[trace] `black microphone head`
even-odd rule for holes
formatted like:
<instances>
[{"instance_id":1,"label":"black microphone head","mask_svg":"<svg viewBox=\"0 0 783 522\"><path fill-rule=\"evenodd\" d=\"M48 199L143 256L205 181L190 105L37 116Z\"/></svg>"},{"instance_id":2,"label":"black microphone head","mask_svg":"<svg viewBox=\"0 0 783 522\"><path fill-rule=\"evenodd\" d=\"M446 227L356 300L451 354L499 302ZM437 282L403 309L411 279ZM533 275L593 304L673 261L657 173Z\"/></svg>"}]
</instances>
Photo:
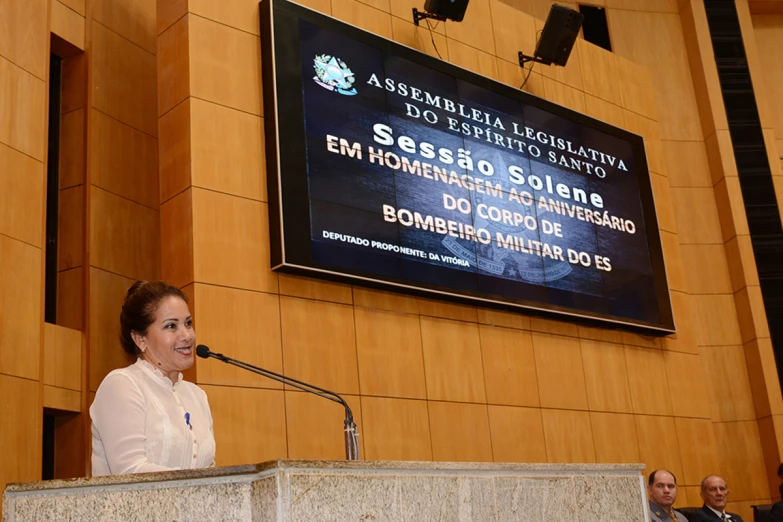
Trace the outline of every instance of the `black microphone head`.
<instances>
[{"instance_id":1,"label":"black microphone head","mask_svg":"<svg viewBox=\"0 0 783 522\"><path fill-rule=\"evenodd\" d=\"M210 355L210 351L208 347L205 345L201 344L196 347L196 353L198 357L204 358L208 358Z\"/></svg>"}]
</instances>

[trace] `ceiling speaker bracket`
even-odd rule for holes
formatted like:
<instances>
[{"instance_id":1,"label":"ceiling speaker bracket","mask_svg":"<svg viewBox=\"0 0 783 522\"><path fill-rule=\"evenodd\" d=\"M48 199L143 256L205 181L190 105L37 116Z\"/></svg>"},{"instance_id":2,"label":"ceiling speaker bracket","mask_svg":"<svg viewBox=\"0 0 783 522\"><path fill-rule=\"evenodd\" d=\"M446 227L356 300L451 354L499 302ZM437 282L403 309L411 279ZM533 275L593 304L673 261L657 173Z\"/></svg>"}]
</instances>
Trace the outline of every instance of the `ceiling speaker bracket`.
<instances>
[{"instance_id":1,"label":"ceiling speaker bracket","mask_svg":"<svg viewBox=\"0 0 783 522\"><path fill-rule=\"evenodd\" d=\"M415 25L418 26L420 20L427 19L433 19L439 21L446 21L447 17L443 15L429 13L421 11L414 7L412 10L413 14L413 20Z\"/></svg>"},{"instance_id":2,"label":"ceiling speaker bracket","mask_svg":"<svg viewBox=\"0 0 783 522\"><path fill-rule=\"evenodd\" d=\"M541 57L525 55L522 51L518 52L519 66L524 67L526 63L530 62L539 63L546 65L551 65L551 61L541 58Z\"/></svg>"}]
</instances>

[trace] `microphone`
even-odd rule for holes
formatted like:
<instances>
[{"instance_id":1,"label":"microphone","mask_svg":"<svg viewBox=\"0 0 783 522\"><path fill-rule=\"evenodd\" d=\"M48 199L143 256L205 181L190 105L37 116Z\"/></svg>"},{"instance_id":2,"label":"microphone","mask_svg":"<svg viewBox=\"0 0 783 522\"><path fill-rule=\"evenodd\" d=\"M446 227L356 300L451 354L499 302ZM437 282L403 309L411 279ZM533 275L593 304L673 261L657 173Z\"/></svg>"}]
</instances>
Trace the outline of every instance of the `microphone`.
<instances>
[{"instance_id":1,"label":"microphone","mask_svg":"<svg viewBox=\"0 0 783 522\"><path fill-rule=\"evenodd\" d=\"M346 456L346 460L359 460L358 432L351 409L343 397L336 393L263 368L257 367L212 351L205 345L201 344L196 347L196 355L201 358L213 358L266 377L270 379L316 395L325 399L341 404L345 410L344 431Z\"/></svg>"}]
</instances>

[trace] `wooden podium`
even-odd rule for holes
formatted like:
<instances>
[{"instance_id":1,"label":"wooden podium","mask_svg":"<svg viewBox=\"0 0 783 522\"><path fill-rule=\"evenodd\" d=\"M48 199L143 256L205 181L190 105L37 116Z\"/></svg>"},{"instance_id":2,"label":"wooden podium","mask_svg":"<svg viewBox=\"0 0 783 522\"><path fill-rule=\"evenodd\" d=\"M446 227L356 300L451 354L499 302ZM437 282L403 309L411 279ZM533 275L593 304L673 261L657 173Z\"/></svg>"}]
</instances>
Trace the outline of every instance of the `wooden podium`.
<instances>
[{"instance_id":1,"label":"wooden podium","mask_svg":"<svg viewBox=\"0 0 783 522\"><path fill-rule=\"evenodd\" d=\"M368 461L304 461L280 460L253 465L160 473L50 481L9 485L3 496L3 522L44 521L244 521L263 522L426 521L467 522L510 521L550 522L643 522L649 520L641 465L456 463Z\"/></svg>"}]
</instances>

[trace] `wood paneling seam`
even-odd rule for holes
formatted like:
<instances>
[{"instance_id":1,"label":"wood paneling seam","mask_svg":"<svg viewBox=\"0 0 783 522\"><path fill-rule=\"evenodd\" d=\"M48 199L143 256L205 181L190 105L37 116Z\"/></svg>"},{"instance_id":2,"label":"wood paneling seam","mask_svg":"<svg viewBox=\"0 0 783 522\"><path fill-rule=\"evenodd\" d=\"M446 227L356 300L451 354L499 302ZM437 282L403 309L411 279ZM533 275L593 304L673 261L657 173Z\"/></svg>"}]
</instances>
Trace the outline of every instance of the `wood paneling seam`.
<instances>
[{"instance_id":1,"label":"wood paneling seam","mask_svg":"<svg viewBox=\"0 0 783 522\"><path fill-rule=\"evenodd\" d=\"M92 17L92 22L99 25L108 31L116 35L152 56L157 57L156 53L153 53L124 36L113 29L107 26L98 20Z\"/></svg>"}]
</instances>

